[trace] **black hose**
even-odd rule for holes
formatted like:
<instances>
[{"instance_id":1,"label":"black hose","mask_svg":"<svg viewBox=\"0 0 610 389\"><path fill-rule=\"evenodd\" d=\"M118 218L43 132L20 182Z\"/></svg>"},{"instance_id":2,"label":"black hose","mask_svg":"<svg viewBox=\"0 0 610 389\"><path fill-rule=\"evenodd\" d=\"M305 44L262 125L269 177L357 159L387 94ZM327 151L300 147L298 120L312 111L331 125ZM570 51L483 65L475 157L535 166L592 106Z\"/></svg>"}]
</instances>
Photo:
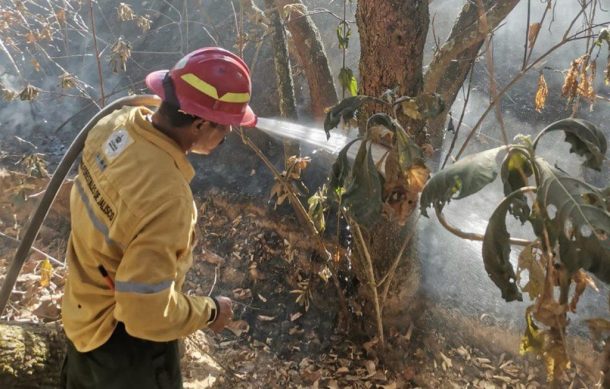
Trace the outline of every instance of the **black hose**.
<instances>
[{"instance_id":1,"label":"black hose","mask_svg":"<svg viewBox=\"0 0 610 389\"><path fill-rule=\"evenodd\" d=\"M76 159L82 151L87 136L89 132L97 123L102 118L112 112L125 106L158 106L160 102L159 98L153 95L141 95L137 96L129 96L118 99L98 112L83 128L77 135L59 164L51 179L39 204L34 213L7 272L4 282L0 291L0 316L3 314L16 281L33 243L58 191Z\"/></svg>"}]
</instances>

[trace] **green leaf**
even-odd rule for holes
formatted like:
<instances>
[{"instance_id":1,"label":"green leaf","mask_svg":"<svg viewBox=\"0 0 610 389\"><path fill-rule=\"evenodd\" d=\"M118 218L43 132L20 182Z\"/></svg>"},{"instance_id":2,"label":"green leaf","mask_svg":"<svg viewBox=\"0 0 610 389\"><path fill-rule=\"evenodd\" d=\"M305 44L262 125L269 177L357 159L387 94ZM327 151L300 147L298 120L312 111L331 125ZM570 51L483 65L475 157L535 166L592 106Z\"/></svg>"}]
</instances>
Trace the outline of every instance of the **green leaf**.
<instances>
[{"instance_id":1,"label":"green leaf","mask_svg":"<svg viewBox=\"0 0 610 389\"><path fill-rule=\"evenodd\" d=\"M488 223L485 233L482 248L482 255L486 271L491 279L502 292L502 298L508 302L517 300L522 302L522 296L518 289L516 276L512 265L510 262L510 236L507 230L505 221L508 210L513 200L521 192L514 192L503 200L492 214Z\"/></svg>"},{"instance_id":2,"label":"green leaf","mask_svg":"<svg viewBox=\"0 0 610 389\"><path fill-rule=\"evenodd\" d=\"M367 96L353 96L345 99L329 109L326 115L324 123L324 129L329 139L330 135L330 131L338 126L342 119L348 121L354 118L357 111L363 103L367 100Z\"/></svg>"},{"instance_id":3,"label":"green leaf","mask_svg":"<svg viewBox=\"0 0 610 389\"><path fill-rule=\"evenodd\" d=\"M424 216L428 216L425 210L432 205L439 211L452 199L460 199L471 195L477 192L490 183L494 181L498 173L497 169L496 158L499 152L506 148L502 146L462 158L453 164L435 174L428 182L424 188L421 197L421 211Z\"/></svg>"},{"instance_id":4,"label":"green leaf","mask_svg":"<svg viewBox=\"0 0 610 389\"><path fill-rule=\"evenodd\" d=\"M510 150L502 163L501 172L501 178L503 182L505 197L523 187L528 185L528 179L533 173L531 164L525 151L519 148L514 148ZM531 212L526 198L524 194L520 194L514 200L508 211L523 224L528 220Z\"/></svg>"},{"instance_id":5,"label":"green leaf","mask_svg":"<svg viewBox=\"0 0 610 389\"><path fill-rule=\"evenodd\" d=\"M345 21L341 21L338 26L336 31L339 44L339 49L347 49L349 45L349 42L351 34L351 28L347 22ZM343 30L345 27L345 35L343 31Z\"/></svg>"},{"instance_id":6,"label":"green leaf","mask_svg":"<svg viewBox=\"0 0 610 389\"><path fill-rule=\"evenodd\" d=\"M318 233L322 233L325 229L325 217L324 213L326 210L326 188L322 187L321 189L308 199L308 206L309 204L308 214L311 218Z\"/></svg>"},{"instance_id":7,"label":"green leaf","mask_svg":"<svg viewBox=\"0 0 610 389\"><path fill-rule=\"evenodd\" d=\"M348 68L343 68L340 70L339 79L340 83L343 88L349 91L352 96L356 96L358 93L358 86L357 81L354 76L352 70Z\"/></svg>"},{"instance_id":8,"label":"green leaf","mask_svg":"<svg viewBox=\"0 0 610 389\"><path fill-rule=\"evenodd\" d=\"M604 160L607 149L607 141L603 133L592 123L586 120L569 118L561 120L551 124L540 132L533 144L534 150L542 136L551 131L563 130L566 136L565 140L572 145L570 152L575 153L586 158L584 166L600 171Z\"/></svg>"},{"instance_id":9,"label":"green leaf","mask_svg":"<svg viewBox=\"0 0 610 389\"><path fill-rule=\"evenodd\" d=\"M362 140L360 137L351 141L340 151L338 156L331 169L331 173L329 185L328 189L332 194L336 194L342 192L342 188L344 188L346 179L350 176L350 165L347 153L350 147L357 141Z\"/></svg>"},{"instance_id":10,"label":"green leaf","mask_svg":"<svg viewBox=\"0 0 610 389\"><path fill-rule=\"evenodd\" d=\"M354 163L350 177L346 186L346 192L343 196L343 203L347 208L352 217L360 224L369 227L375 223L381 214L382 204L382 179L377 170L369 148L366 142L362 142Z\"/></svg>"},{"instance_id":11,"label":"green leaf","mask_svg":"<svg viewBox=\"0 0 610 389\"><path fill-rule=\"evenodd\" d=\"M575 272L581 268L594 274L604 282L610 283L610 217L605 190L598 189L586 183L574 178L551 166L542 159L536 159L541 181L537 197L537 202L545 213L546 226L558 237L560 260L571 273Z\"/></svg>"}]
</instances>

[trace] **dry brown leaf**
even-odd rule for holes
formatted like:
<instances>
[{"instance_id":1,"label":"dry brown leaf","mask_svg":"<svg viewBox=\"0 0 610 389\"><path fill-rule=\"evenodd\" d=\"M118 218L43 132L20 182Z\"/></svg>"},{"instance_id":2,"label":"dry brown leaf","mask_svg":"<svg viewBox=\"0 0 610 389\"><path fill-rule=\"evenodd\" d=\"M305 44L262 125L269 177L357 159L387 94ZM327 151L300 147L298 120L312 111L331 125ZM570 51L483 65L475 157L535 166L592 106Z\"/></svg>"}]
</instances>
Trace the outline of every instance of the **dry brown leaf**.
<instances>
[{"instance_id":1,"label":"dry brown leaf","mask_svg":"<svg viewBox=\"0 0 610 389\"><path fill-rule=\"evenodd\" d=\"M202 249L202 259L206 262L215 265L222 265L225 263L225 259L224 259L218 255L208 250L204 249Z\"/></svg>"},{"instance_id":2,"label":"dry brown leaf","mask_svg":"<svg viewBox=\"0 0 610 389\"><path fill-rule=\"evenodd\" d=\"M274 316L258 315L257 318L258 320L266 322L272 321L276 319L276 317Z\"/></svg>"},{"instance_id":3,"label":"dry brown leaf","mask_svg":"<svg viewBox=\"0 0 610 389\"><path fill-rule=\"evenodd\" d=\"M582 270L578 270L572 277L572 279L575 284L575 289L574 294L570 303L569 308L571 312L576 312L576 307L581 295L583 294L587 286L589 286L598 292L600 292L596 285L594 280L586 273Z\"/></svg>"},{"instance_id":4,"label":"dry brown leaf","mask_svg":"<svg viewBox=\"0 0 610 389\"><path fill-rule=\"evenodd\" d=\"M541 24L539 23L532 23L529 28L528 39L528 43L530 47L533 46L536 40L541 28Z\"/></svg>"},{"instance_id":5,"label":"dry brown leaf","mask_svg":"<svg viewBox=\"0 0 610 389\"><path fill-rule=\"evenodd\" d=\"M549 92L546 81L543 74L541 73L538 81L538 85L535 97L535 108L537 112L541 112L545 106L547 97Z\"/></svg>"},{"instance_id":6,"label":"dry brown leaf","mask_svg":"<svg viewBox=\"0 0 610 389\"><path fill-rule=\"evenodd\" d=\"M267 302L267 298L266 298L260 294L257 294L257 295L262 302Z\"/></svg>"},{"instance_id":7,"label":"dry brown leaf","mask_svg":"<svg viewBox=\"0 0 610 389\"><path fill-rule=\"evenodd\" d=\"M572 61L570 68L566 74L562 88L562 96L572 99L576 97L578 90L578 77L580 72L580 68L582 61L582 57Z\"/></svg>"},{"instance_id":8,"label":"dry brown leaf","mask_svg":"<svg viewBox=\"0 0 610 389\"><path fill-rule=\"evenodd\" d=\"M296 313L290 315L290 321L293 322L303 316L304 315L300 312L296 312Z\"/></svg>"},{"instance_id":9,"label":"dry brown leaf","mask_svg":"<svg viewBox=\"0 0 610 389\"><path fill-rule=\"evenodd\" d=\"M421 192L427 181L429 177L429 170L425 166L419 165L413 165L408 171L408 180L409 190L413 192L417 192L417 193Z\"/></svg>"},{"instance_id":10,"label":"dry brown leaf","mask_svg":"<svg viewBox=\"0 0 610 389\"><path fill-rule=\"evenodd\" d=\"M226 328L231 331L231 332L237 336L241 336L241 334L249 332L250 328L249 324L245 321L244 320L241 320L237 321L232 321L226 325Z\"/></svg>"},{"instance_id":11,"label":"dry brown leaf","mask_svg":"<svg viewBox=\"0 0 610 389\"><path fill-rule=\"evenodd\" d=\"M252 298L252 293L250 289L237 288L232 291L234 299L239 300L247 300Z\"/></svg>"},{"instance_id":12,"label":"dry brown leaf","mask_svg":"<svg viewBox=\"0 0 610 389\"><path fill-rule=\"evenodd\" d=\"M372 376L375 375L376 371L376 365L374 361L370 360L366 360L364 363L366 369L368 373L368 376Z\"/></svg>"}]
</instances>

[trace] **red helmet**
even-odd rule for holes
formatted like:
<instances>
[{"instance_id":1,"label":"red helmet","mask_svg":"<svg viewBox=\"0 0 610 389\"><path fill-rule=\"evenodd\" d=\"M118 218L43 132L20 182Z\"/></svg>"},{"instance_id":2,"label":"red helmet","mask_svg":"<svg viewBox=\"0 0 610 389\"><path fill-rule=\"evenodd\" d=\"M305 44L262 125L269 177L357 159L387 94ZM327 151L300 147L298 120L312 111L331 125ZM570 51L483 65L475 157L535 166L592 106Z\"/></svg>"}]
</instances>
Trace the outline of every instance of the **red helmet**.
<instances>
[{"instance_id":1,"label":"red helmet","mask_svg":"<svg viewBox=\"0 0 610 389\"><path fill-rule=\"evenodd\" d=\"M178 106L181 111L223 125L254 127L257 121L256 115L248 104L251 96L251 84L250 71L241 58L226 50L216 47L197 49L184 57L170 70L163 70L150 73L146 78L146 85L156 94L166 101Z\"/></svg>"}]
</instances>

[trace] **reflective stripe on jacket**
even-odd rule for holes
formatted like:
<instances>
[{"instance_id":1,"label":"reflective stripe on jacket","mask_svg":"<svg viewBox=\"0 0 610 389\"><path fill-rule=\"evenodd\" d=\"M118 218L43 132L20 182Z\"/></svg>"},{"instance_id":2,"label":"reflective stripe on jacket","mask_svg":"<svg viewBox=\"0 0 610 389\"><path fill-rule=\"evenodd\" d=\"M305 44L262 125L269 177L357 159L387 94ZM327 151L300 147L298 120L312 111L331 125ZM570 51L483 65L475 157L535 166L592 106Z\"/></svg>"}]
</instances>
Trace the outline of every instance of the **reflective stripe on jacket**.
<instances>
[{"instance_id":1,"label":"reflective stripe on jacket","mask_svg":"<svg viewBox=\"0 0 610 389\"><path fill-rule=\"evenodd\" d=\"M72 229L67 250L68 274L62 306L63 321L66 334L80 353L92 350L106 343L119 321L124 323L127 331L132 336L154 341L169 341L189 334L208 325L215 303L210 297L186 296L181 290L185 275L192 262L192 248L194 244L194 230L197 214L189 184L194 175L194 170L183 152L174 141L154 128L145 118L151 111L143 107L125 107L104 118L93 128L88 136L70 200ZM114 290L100 272L100 266L106 270L114 285Z\"/></svg>"}]
</instances>

